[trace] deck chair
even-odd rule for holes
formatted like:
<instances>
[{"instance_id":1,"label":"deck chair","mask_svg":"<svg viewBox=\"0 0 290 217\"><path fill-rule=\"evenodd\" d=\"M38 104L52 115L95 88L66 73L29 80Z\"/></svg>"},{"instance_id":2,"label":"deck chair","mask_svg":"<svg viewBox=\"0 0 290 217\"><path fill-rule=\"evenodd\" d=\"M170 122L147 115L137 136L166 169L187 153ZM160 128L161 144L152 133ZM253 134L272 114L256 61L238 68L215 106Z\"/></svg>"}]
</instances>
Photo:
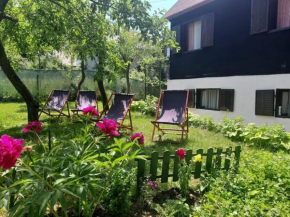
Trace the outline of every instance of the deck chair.
<instances>
[{"instance_id":1,"label":"deck chair","mask_svg":"<svg viewBox=\"0 0 290 217\"><path fill-rule=\"evenodd\" d=\"M133 131L133 127L130 109L132 103L135 97L135 94L128 94L112 93L108 101L100 115L98 119L96 120L92 119L95 121L100 121L103 119L111 119L117 122L118 124L118 130L122 129L120 128L125 128L130 130ZM129 116L130 126L124 126L123 124L126 117L129 112ZM111 107L109 109L109 104L113 97L114 96ZM103 118L101 117L105 114Z\"/></svg>"},{"instance_id":2,"label":"deck chair","mask_svg":"<svg viewBox=\"0 0 290 217\"><path fill-rule=\"evenodd\" d=\"M95 108L98 110L97 94L96 91L88 91L80 90L79 92L78 90L77 96L75 102L75 108L71 110L73 114L72 115L72 121L73 123L74 116L79 116L79 112L82 112L83 109L89 106L97 107Z\"/></svg>"},{"instance_id":3,"label":"deck chair","mask_svg":"<svg viewBox=\"0 0 290 217\"><path fill-rule=\"evenodd\" d=\"M152 143L154 141L155 127L164 134L170 134L181 135L181 142L183 142L184 135L187 135L189 130L188 125L188 102L189 90L161 90L156 112L155 120L152 122L153 126L153 130L151 139ZM180 127L182 129L166 128L161 128L160 125L172 125ZM166 133L169 131L178 131L182 133ZM162 102L162 107L160 117L159 114L159 110L161 106L161 100ZM187 121L187 125L185 125Z\"/></svg>"},{"instance_id":4,"label":"deck chair","mask_svg":"<svg viewBox=\"0 0 290 217\"><path fill-rule=\"evenodd\" d=\"M62 115L63 116L70 118L70 114L68 102L69 97L71 93L71 91L65 90L52 90L47 99L43 108L41 110L40 108L39 119L42 113L44 113L51 117L57 117L57 123ZM66 115L63 111L65 106L67 106L67 113ZM59 114L51 114L52 111L54 111L58 113Z\"/></svg>"}]
</instances>

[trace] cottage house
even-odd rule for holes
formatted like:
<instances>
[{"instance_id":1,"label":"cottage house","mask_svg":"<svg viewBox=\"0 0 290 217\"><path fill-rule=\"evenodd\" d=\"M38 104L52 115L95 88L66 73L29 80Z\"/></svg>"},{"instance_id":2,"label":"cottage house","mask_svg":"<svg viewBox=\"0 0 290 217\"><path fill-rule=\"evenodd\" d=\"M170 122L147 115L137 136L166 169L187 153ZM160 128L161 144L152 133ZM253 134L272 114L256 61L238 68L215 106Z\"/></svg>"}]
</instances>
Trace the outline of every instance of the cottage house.
<instances>
[{"instance_id":1,"label":"cottage house","mask_svg":"<svg viewBox=\"0 0 290 217\"><path fill-rule=\"evenodd\" d=\"M172 49L170 57L170 78L168 82L168 89L190 89L190 111L200 115L213 115L215 119L221 119L225 116L233 117L242 116L246 123L253 122L259 124L267 123L271 124L278 123L286 126L286 130L290 132L290 0L180 0L164 15L171 23L172 30L176 32L176 37L182 49L178 52Z\"/></svg>"}]
</instances>

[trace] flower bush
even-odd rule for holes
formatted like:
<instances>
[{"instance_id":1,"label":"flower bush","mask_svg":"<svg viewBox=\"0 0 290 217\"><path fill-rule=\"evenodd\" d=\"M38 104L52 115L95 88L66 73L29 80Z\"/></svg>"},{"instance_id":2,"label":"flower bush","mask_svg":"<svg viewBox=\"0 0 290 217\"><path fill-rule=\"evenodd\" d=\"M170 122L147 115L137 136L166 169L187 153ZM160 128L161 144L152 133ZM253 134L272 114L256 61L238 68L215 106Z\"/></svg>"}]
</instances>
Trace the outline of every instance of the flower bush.
<instances>
[{"instance_id":1,"label":"flower bush","mask_svg":"<svg viewBox=\"0 0 290 217\"><path fill-rule=\"evenodd\" d=\"M118 136L120 135L118 131L116 129L118 125L114 120L107 119L103 119L103 123L100 122L96 123L96 125L104 134L109 135Z\"/></svg>"},{"instance_id":2,"label":"flower bush","mask_svg":"<svg viewBox=\"0 0 290 217\"><path fill-rule=\"evenodd\" d=\"M50 138L51 144L47 144L43 138L37 142L26 146L26 150L24 153L22 145L25 140L17 140L5 135L1 137L0 144L0 205L5 207L11 216L43 216L46 214L52 216L66 216L70 213L75 216L93 216L101 203L104 203L106 194L113 194L116 189L120 189L111 181L117 179L117 177L127 177L128 181L126 185L128 190L135 182L128 178L135 174L130 164L134 163L136 158L145 158L139 154L142 146L137 145L124 135L122 139L115 139L107 145L103 144L108 140L101 139L108 133L116 135L116 125L113 121L109 120L100 127L100 131L105 133L96 137L95 130L96 127L92 124L88 125L76 136L74 131L68 137L72 139L62 139ZM108 204L101 204L104 206L121 207L125 200L131 197L131 189L127 191L123 191L122 195L113 202ZM107 149L100 149L103 145ZM130 203L124 210L128 210ZM127 168L125 172L123 168Z\"/></svg>"},{"instance_id":3,"label":"flower bush","mask_svg":"<svg viewBox=\"0 0 290 217\"><path fill-rule=\"evenodd\" d=\"M82 113L85 115L90 114L91 115L98 116L99 114L97 110L94 108L96 107L90 106L87 107L82 110Z\"/></svg>"},{"instance_id":4,"label":"flower bush","mask_svg":"<svg viewBox=\"0 0 290 217\"><path fill-rule=\"evenodd\" d=\"M135 133L130 137L131 141L134 141L136 138L136 142L137 141L139 145L144 145L145 142L145 138L143 134L141 133Z\"/></svg>"},{"instance_id":5,"label":"flower bush","mask_svg":"<svg viewBox=\"0 0 290 217\"><path fill-rule=\"evenodd\" d=\"M22 143L23 145L24 141L23 139L15 139L9 136L5 135L2 135L0 139L0 168L7 169L8 169L12 168L15 164L17 160L20 156L22 152L23 148Z\"/></svg>"},{"instance_id":6,"label":"flower bush","mask_svg":"<svg viewBox=\"0 0 290 217\"><path fill-rule=\"evenodd\" d=\"M42 123L37 121L32 121L34 122L29 122L25 127L23 130L24 133L34 132L37 133L41 132L42 127Z\"/></svg>"}]
</instances>

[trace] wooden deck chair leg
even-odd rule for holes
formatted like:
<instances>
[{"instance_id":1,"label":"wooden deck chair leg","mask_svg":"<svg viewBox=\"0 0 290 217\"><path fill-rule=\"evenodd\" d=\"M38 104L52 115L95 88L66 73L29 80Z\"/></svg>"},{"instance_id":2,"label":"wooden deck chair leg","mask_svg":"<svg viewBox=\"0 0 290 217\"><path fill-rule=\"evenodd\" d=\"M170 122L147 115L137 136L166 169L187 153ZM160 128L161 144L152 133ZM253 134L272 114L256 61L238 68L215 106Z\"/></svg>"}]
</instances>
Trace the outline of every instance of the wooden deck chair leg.
<instances>
[{"instance_id":1,"label":"wooden deck chair leg","mask_svg":"<svg viewBox=\"0 0 290 217\"><path fill-rule=\"evenodd\" d=\"M188 111L188 107L187 110L187 114L186 112L187 118L187 135L189 132L189 120Z\"/></svg>"},{"instance_id":2,"label":"wooden deck chair leg","mask_svg":"<svg viewBox=\"0 0 290 217\"><path fill-rule=\"evenodd\" d=\"M70 118L70 112L69 107L69 103L67 101L67 108L68 114L68 118Z\"/></svg>"},{"instance_id":3,"label":"wooden deck chair leg","mask_svg":"<svg viewBox=\"0 0 290 217\"><path fill-rule=\"evenodd\" d=\"M129 116L131 129L133 132L133 126L131 114L130 109L129 110Z\"/></svg>"},{"instance_id":4,"label":"wooden deck chair leg","mask_svg":"<svg viewBox=\"0 0 290 217\"><path fill-rule=\"evenodd\" d=\"M154 123L153 126L153 130L151 140L151 142L153 142L155 133L155 127L156 127Z\"/></svg>"}]
</instances>

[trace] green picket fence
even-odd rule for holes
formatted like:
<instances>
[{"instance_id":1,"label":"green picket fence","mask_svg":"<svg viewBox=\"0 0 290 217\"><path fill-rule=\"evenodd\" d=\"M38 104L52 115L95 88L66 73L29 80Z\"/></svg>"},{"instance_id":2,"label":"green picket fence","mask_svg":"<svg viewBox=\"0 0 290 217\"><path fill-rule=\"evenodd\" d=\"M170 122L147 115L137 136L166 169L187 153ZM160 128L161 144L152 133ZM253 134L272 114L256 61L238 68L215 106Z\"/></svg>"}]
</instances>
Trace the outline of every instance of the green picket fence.
<instances>
[{"instance_id":1,"label":"green picket fence","mask_svg":"<svg viewBox=\"0 0 290 217\"><path fill-rule=\"evenodd\" d=\"M150 176L150 180L155 181L158 179L161 179L161 183L167 183L171 176L173 182L178 181L179 158L176 154L172 156L169 151L164 151L163 156L159 156L157 152L152 152L150 157L145 160L139 159L137 161L138 165L137 170L137 194L139 194L144 178ZM240 156L241 150L241 146L237 146L233 151L231 147L227 147L224 152L222 148L218 148L215 153L214 148L209 148L205 154L204 149L198 149L194 155L191 150L187 150L185 160L188 164L196 155L200 154L202 157L202 161L195 163L192 173L195 179L201 178L200 177L203 172L211 173L213 169L220 170L224 170L228 171L231 167L232 164L234 167L233 169L237 172L239 165ZM158 168L161 161L162 161L162 166ZM174 163L171 166L172 169L170 171L170 164ZM146 163L149 167L146 171ZM162 172L158 175L158 169Z\"/></svg>"}]
</instances>

